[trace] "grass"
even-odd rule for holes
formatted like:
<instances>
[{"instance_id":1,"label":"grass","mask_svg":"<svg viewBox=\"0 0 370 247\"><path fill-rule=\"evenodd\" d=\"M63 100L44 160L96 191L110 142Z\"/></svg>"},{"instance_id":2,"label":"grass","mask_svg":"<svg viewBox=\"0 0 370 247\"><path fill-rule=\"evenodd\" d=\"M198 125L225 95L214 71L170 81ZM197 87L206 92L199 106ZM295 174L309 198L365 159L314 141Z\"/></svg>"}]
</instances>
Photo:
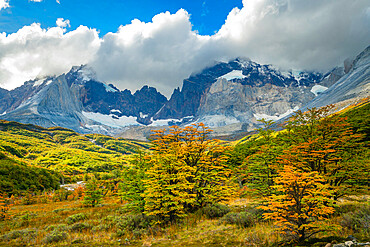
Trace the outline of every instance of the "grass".
<instances>
[{"instance_id":1,"label":"grass","mask_svg":"<svg viewBox=\"0 0 370 247\"><path fill-rule=\"evenodd\" d=\"M156 227L145 228L145 224L136 230L132 224L124 223L127 218L127 212L123 208L116 197L106 197L100 206L93 208L83 207L81 200L71 201L41 203L30 205L15 205L10 208L11 219L4 221L0 221L0 246L119 246L123 245L134 246L183 246L187 247L198 246L278 246L287 242L284 237L277 234L271 222L257 220L252 224L246 227L222 221L222 217L210 219L205 215L193 214L185 218L183 222L170 225L162 228ZM319 234L301 246L324 246L329 242L337 243L346 239L342 236L354 235L359 241L370 241L369 229L352 227L351 223L357 220L363 220L363 213L368 213L369 207L369 197L355 197L341 201L334 216L331 220L333 224L340 224L345 219L345 223L341 228L325 234ZM255 206L258 202L251 199L238 199L228 204L232 213L253 212Z\"/></svg>"}]
</instances>

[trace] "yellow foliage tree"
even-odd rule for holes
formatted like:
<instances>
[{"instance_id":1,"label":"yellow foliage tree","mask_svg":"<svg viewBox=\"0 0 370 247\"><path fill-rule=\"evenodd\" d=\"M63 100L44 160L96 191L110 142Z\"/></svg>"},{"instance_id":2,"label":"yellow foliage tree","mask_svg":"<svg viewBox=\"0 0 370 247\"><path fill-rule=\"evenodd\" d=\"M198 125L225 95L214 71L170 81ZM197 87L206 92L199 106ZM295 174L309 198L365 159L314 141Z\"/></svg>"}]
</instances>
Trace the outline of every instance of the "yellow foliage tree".
<instances>
[{"instance_id":1,"label":"yellow foliage tree","mask_svg":"<svg viewBox=\"0 0 370 247\"><path fill-rule=\"evenodd\" d=\"M302 241L316 233L321 232L333 227L325 223L327 216L333 213L335 209L332 207L331 192L327 189L328 185L324 183L326 181L316 172L300 172L291 166L285 165L283 170L279 171L279 175L275 180L276 183L275 188L277 193L268 197L268 204L260 207L268 212L263 214L266 219L271 219L278 228L282 234L291 234L296 239Z\"/></svg>"},{"instance_id":2,"label":"yellow foliage tree","mask_svg":"<svg viewBox=\"0 0 370 247\"><path fill-rule=\"evenodd\" d=\"M168 134L165 130L156 131L153 141L154 145L152 154L146 157L149 169L146 171L145 190L144 194L145 202L145 214L156 216L159 223L163 223L184 217L188 212L192 212L206 205L230 199L235 191L232 182L230 169L227 168L225 151L227 148L223 146L217 141L208 139L208 134L212 131L201 123L182 128L176 126L170 127Z\"/></svg>"}]
</instances>

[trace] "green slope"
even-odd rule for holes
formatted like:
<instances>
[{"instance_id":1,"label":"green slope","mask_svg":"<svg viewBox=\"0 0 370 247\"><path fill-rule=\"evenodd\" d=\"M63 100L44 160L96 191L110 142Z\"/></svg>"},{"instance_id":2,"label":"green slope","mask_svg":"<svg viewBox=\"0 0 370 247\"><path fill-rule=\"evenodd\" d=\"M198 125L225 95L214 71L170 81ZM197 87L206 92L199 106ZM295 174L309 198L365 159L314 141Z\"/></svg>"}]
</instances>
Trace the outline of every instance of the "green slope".
<instances>
[{"instance_id":1,"label":"green slope","mask_svg":"<svg viewBox=\"0 0 370 247\"><path fill-rule=\"evenodd\" d=\"M59 187L59 183L60 177L56 172L51 171L47 169L30 166L20 161L10 158L0 151L0 192L4 192L9 195L18 193L22 191L29 190L34 191L38 190L51 189L55 189Z\"/></svg>"},{"instance_id":2,"label":"green slope","mask_svg":"<svg viewBox=\"0 0 370 247\"><path fill-rule=\"evenodd\" d=\"M48 128L44 128L28 124L22 124L15 122L11 122L0 120L0 149L9 156L17 158L22 161L31 165L42 167L61 172L64 175L76 175L88 172L109 172L115 169L119 169L126 165L128 157L140 150L144 150L149 149L150 144L146 142L134 141L94 134L88 135L82 135L70 130L58 127Z\"/></svg>"}]
</instances>

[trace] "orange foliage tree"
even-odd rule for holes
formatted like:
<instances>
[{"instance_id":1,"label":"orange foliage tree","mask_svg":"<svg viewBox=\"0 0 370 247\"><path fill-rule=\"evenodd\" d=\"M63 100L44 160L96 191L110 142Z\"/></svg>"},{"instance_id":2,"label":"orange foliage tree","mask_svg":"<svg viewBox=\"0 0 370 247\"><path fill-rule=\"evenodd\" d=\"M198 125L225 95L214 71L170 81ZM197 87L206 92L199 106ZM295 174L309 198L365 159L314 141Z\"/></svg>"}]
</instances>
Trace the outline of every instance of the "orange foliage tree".
<instances>
[{"instance_id":1,"label":"orange foliage tree","mask_svg":"<svg viewBox=\"0 0 370 247\"><path fill-rule=\"evenodd\" d=\"M10 218L10 216L8 212L10 208L11 204L12 205L9 198L5 197L7 196L0 195L0 221L6 220Z\"/></svg>"},{"instance_id":2,"label":"orange foliage tree","mask_svg":"<svg viewBox=\"0 0 370 247\"><path fill-rule=\"evenodd\" d=\"M219 142L208 138L208 134L212 131L201 123L183 128L172 126L167 134L164 130L156 131L153 142L154 144L153 153L147 157L148 169L146 172L145 189L144 195L145 199L145 214L156 216L159 223L171 221L185 216L188 212L192 212L206 205L230 199L234 192L234 188L231 177L231 170L227 168L225 151L227 148L219 144Z\"/></svg>"},{"instance_id":3,"label":"orange foliage tree","mask_svg":"<svg viewBox=\"0 0 370 247\"><path fill-rule=\"evenodd\" d=\"M279 227L280 232L284 234L289 234L296 239L302 241L316 233L330 229L329 224L325 224L325 219L335 211L332 205L331 194L322 176L319 175L318 172L301 172L290 166L286 165L283 169L279 171L279 176L275 179L276 185L274 186L277 193L272 195L268 199L268 204L260 207L268 212L263 214L265 218L273 220L274 224Z\"/></svg>"},{"instance_id":4,"label":"orange foliage tree","mask_svg":"<svg viewBox=\"0 0 370 247\"><path fill-rule=\"evenodd\" d=\"M315 171L324 177L325 183L329 184L334 191L334 197L337 198L349 193L349 186L345 182L352 179L357 179L361 178L361 174L369 168L365 163L357 162L357 158L362 150L360 142L361 135L353 133L346 119L337 115L330 116L329 113L334 106L330 105L318 109L314 108L310 109L306 112L298 111L288 123L286 135L287 141L291 143L291 148L279 157L280 163L293 166L304 172L311 172Z\"/></svg>"}]
</instances>

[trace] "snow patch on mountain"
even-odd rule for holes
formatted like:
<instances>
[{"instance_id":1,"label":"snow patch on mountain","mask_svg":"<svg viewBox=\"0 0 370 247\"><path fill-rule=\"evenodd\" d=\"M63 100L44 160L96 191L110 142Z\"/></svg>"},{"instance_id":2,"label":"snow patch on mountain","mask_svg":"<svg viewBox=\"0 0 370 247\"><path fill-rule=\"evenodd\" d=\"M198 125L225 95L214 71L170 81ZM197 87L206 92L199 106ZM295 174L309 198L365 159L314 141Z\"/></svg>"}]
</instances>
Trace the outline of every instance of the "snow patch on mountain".
<instances>
[{"instance_id":1,"label":"snow patch on mountain","mask_svg":"<svg viewBox=\"0 0 370 247\"><path fill-rule=\"evenodd\" d=\"M261 120L261 119L277 121L278 120L285 117L298 110L300 108L297 106L292 109L290 109L284 113L282 114L275 114L274 116L266 115L268 114L259 113L255 113L253 114L256 119L257 120Z\"/></svg>"},{"instance_id":2,"label":"snow patch on mountain","mask_svg":"<svg viewBox=\"0 0 370 247\"><path fill-rule=\"evenodd\" d=\"M328 88L324 86L320 85L314 85L311 89L310 91L314 94L316 95L314 96L319 96L317 95L327 90Z\"/></svg>"},{"instance_id":3,"label":"snow patch on mountain","mask_svg":"<svg viewBox=\"0 0 370 247\"><path fill-rule=\"evenodd\" d=\"M197 122L198 123L202 122L203 123L207 126L212 128L213 127L220 127L232 124L239 123L241 122L236 118L232 116L228 116L222 115L218 114L220 115L206 115L201 117Z\"/></svg>"},{"instance_id":4,"label":"snow patch on mountain","mask_svg":"<svg viewBox=\"0 0 370 247\"><path fill-rule=\"evenodd\" d=\"M100 125L92 125L86 124L84 127L91 130L95 133L108 132L108 130L102 126ZM82 129L83 129L83 127L79 127Z\"/></svg>"},{"instance_id":5,"label":"snow patch on mountain","mask_svg":"<svg viewBox=\"0 0 370 247\"><path fill-rule=\"evenodd\" d=\"M33 84L33 87L37 87L44 84L47 85L48 85L53 81L52 79L48 79L42 78L44 79L40 79L36 80Z\"/></svg>"},{"instance_id":6,"label":"snow patch on mountain","mask_svg":"<svg viewBox=\"0 0 370 247\"><path fill-rule=\"evenodd\" d=\"M96 74L93 69L86 66L82 66L78 71L81 79L85 82L88 81L92 80L96 80Z\"/></svg>"},{"instance_id":7,"label":"snow patch on mountain","mask_svg":"<svg viewBox=\"0 0 370 247\"><path fill-rule=\"evenodd\" d=\"M138 118L132 116L126 117L128 116L117 117L117 116L113 114L107 115L99 113L89 112L82 111L82 114L87 118L94 121L111 127L116 128L126 127L132 125L141 125L136 121L137 119Z\"/></svg>"},{"instance_id":8,"label":"snow patch on mountain","mask_svg":"<svg viewBox=\"0 0 370 247\"><path fill-rule=\"evenodd\" d=\"M141 112L139 114L141 119L142 118L147 118L148 116L148 114L144 114Z\"/></svg>"},{"instance_id":9,"label":"snow patch on mountain","mask_svg":"<svg viewBox=\"0 0 370 247\"><path fill-rule=\"evenodd\" d=\"M235 79L242 79L248 77L242 74L242 70L234 70L222 76L218 77L219 78L223 78L229 81Z\"/></svg>"},{"instance_id":10,"label":"snow patch on mountain","mask_svg":"<svg viewBox=\"0 0 370 247\"><path fill-rule=\"evenodd\" d=\"M120 110L116 109L114 109L110 110L111 113L115 113L115 112L123 114L122 113Z\"/></svg>"},{"instance_id":11,"label":"snow patch on mountain","mask_svg":"<svg viewBox=\"0 0 370 247\"><path fill-rule=\"evenodd\" d=\"M118 91L113 88L109 86L104 83L102 83L104 86L106 91L109 92L116 92Z\"/></svg>"},{"instance_id":12,"label":"snow patch on mountain","mask_svg":"<svg viewBox=\"0 0 370 247\"><path fill-rule=\"evenodd\" d=\"M153 122L153 118L151 119L152 123L148 126L156 127L161 126L168 126L170 122L178 122L182 120L178 119L166 119L154 120Z\"/></svg>"},{"instance_id":13,"label":"snow patch on mountain","mask_svg":"<svg viewBox=\"0 0 370 247\"><path fill-rule=\"evenodd\" d=\"M35 81L33 85L33 87L36 87L43 84L44 80L45 79L40 79L36 81Z\"/></svg>"}]
</instances>

